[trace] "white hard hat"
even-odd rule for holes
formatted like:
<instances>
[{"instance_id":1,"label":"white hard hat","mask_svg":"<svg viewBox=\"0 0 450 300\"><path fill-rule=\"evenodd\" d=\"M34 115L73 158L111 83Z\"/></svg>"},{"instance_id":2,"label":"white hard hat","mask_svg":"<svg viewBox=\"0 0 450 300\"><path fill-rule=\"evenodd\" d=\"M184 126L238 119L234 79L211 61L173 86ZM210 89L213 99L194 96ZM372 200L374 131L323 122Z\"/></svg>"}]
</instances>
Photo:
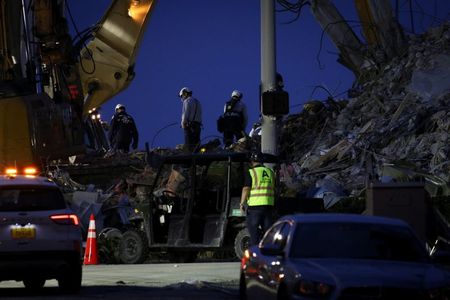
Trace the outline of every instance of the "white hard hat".
<instances>
[{"instance_id":1,"label":"white hard hat","mask_svg":"<svg viewBox=\"0 0 450 300\"><path fill-rule=\"evenodd\" d=\"M117 104L115 108L115 110L117 110L121 108L125 109L125 106L122 104Z\"/></svg>"},{"instance_id":2,"label":"white hard hat","mask_svg":"<svg viewBox=\"0 0 450 300\"><path fill-rule=\"evenodd\" d=\"M188 87L184 87L180 90L179 95L180 98L183 94L184 93L192 93L192 92Z\"/></svg>"},{"instance_id":3,"label":"white hard hat","mask_svg":"<svg viewBox=\"0 0 450 300\"><path fill-rule=\"evenodd\" d=\"M231 95L231 97L242 98L242 93L240 91L236 90L234 90Z\"/></svg>"}]
</instances>

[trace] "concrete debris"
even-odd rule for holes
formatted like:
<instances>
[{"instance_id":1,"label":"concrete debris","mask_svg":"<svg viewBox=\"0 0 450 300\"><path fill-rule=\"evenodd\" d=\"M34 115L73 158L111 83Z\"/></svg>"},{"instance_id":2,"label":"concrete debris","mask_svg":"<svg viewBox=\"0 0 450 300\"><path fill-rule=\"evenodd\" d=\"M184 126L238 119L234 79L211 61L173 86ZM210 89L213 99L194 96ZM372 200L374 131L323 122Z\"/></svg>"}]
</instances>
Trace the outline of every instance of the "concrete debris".
<instances>
[{"instance_id":1,"label":"concrete debris","mask_svg":"<svg viewBox=\"0 0 450 300\"><path fill-rule=\"evenodd\" d=\"M281 145L282 158L301 168L294 177L287 171L282 168L283 179L288 189L301 187L305 190L316 187L326 178L333 178L334 188L325 188L323 192L339 195L359 196L365 188L367 180L383 177L383 166L388 165L401 166L403 171L410 170L407 176L409 180L420 180L447 185L450 180L450 163L448 159L450 152L449 134L450 124L450 54L450 23L432 29L421 35L411 36L407 51L384 65L378 73L358 84L351 94L354 98L333 101L336 105L330 105L330 99L322 102L316 100L307 103L300 113L289 116L284 120ZM449 189L443 188L435 191L442 194ZM296 184L292 184L292 178L296 178ZM334 190L339 186L339 194ZM398 177L392 180L403 180Z\"/></svg>"},{"instance_id":2,"label":"concrete debris","mask_svg":"<svg viewBox=\"0 0 450 300\"><path fill-rule=\"evenodd\" d=\"M311 10L312 14L318 22L339 51L339 58L336 60L351 70L358 78L362 79L372 72L377 70L388 61L404 52L407 45L405 36L403 30L393 14L391 4L389 0L366 1L355 1L355 7L359 18L362 31L366 44L362 41L343 17L333 3L329 0L311 0ZM439 32L434 34L439 36Z\"/></svg>"},{"instance_id":3,"label":"concrete debris","mask_svg":"<svg viewBox=\"0 0 450 300\"><path fill-rule=\"evenodd\" d=\"M421 96L423 100L427 101L434 98L438 98L446 94L450 93L450 55L440 54L435 57L426 63L423 59L420 63L421 66L424 65L424 67L416 70L413 72L411 82L407 89Z\"/></svg>"}]
</instances>

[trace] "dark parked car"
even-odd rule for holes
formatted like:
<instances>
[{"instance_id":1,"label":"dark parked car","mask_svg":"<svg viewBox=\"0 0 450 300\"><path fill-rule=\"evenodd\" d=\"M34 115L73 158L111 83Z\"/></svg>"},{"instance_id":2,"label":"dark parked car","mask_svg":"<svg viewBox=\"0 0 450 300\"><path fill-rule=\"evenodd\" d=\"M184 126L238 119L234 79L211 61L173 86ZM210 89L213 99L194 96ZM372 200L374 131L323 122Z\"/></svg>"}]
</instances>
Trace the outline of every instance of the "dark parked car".
<instances>
[{"instance_id":1,"label":"dark parked car","mask_svg":"<svg viewBox=\"0 0 450 300\"><path fill-rule=\"evenodd\" d=\"M253 246L247 250L241 264L240 291L241 299L425 299L450 299L450 272L435 264L423 245L405 222L399 220L379 217L344 214L305 214L285 216L278 220L266 233L258 246Z\"/></svg>"}]
</instances>

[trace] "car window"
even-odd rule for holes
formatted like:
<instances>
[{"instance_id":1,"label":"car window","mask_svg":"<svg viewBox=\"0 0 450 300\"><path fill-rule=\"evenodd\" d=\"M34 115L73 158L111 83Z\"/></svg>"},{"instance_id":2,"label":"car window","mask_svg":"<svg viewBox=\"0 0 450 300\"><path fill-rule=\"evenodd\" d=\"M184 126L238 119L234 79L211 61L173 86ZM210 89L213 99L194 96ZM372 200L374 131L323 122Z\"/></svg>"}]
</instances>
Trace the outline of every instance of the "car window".
<instances>
[{"instance_id":1,"label":"car window","mask_svg":"<svg viewBox=\"0 0 450 300\"><path fill-rule=\"evenodd\" d=\"M267 231L262 240L262 246L273 244L276 238L276 236L279 231L283 225L283 223L280 223L273 226Z\"/></svg>"},{"instance_id":2,"label":"car window","mask_svg":"<svg viewBox=\"0 0 450 300\"><path fill-rule=\"evenodd\" d=\"M51 210L64 209L66 206L64 199L60 191L56 188L28 187L0 187L0 212L21 211L30 211Z\"/></svg>"},{"instance_id":3,"label":"car window","mask_svg":"<svg viewBox=\"0 0 450 300\"><path fill-rule=\"evenodd\" d=\"M283 249L285 247L290 228L289 224L285 222L276 225L270 229L269 230L266 235L263 239L262 242L262 246L268 245L269 244L278 246L279 249Z\"/></svg>"},{"instance_id":4,"label":"car window","mask_svg":"<svg viewBox=\"0 0 450 300\"><path fill-rule=\"evenodd\" d=\"M404 227L388 225L378 224L342 223L309 223L297 226L292 245L291 254L294 257L305 258L343 258L366 259L385 260L408 261L424 261L428 259L425 251L411 231Z\"/></svg>"}]
</instances>

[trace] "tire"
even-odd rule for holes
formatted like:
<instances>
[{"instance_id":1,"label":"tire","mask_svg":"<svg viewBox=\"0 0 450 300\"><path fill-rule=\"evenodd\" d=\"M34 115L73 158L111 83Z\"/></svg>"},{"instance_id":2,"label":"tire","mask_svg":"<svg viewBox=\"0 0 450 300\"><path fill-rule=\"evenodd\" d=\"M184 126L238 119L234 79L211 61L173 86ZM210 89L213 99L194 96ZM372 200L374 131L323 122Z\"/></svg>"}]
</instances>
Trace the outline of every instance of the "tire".
<instances>
[{"instance_id":1,"label":"tire","mask_svg":"<svg viewBox=\"0 0 450 300\"><path fill-rule=\"evenodd\" d=\"M81 263L74 263L68 269L66 268L62 271L59 277L57 278L58 282L59 288L62 292L72 294L78 293L81 287L82 279L82 267Z\"/></svg>"},{"instance_id":2,"label":"tire","mask_svg":"<svg viewBox=\"0 0 450 300\"><path fill-rule=\"evenodd\" d=\"M168 258L171 263L192 263L196 260L198 253L197 251L172 251L168 252Z\"/></svg>"},{"instance_id":3,"label":"tire","mask_svg":"<svg viewBox=\"0 0 450 300\"><path fill-rule=\"evenodd\" d=\"M147 243L147 239L142 234L135 230L127 230L123 235L120 241L119 246L119 257L121 262L125 264L138 264L144 262L148 258L149 250Z\"/></svg>"},{"instance_id":4,"label":"tire","mask_svg":"<svg viewBox=\"0 0 450 300\"><path fill-rule=\"evenodd\" d=\"M245 250L247 250L249 246L250 238L249 232L248 232L247 228L243 228L245 229L240 230L237 234L234 241L234 248L235 254L238 259L240 259L243 257Z\"/></svg>"},{"instance_id":5,"label":"tire","mask_svg":"<svg viewBox=\"0 0 450 300\"><path fill-rule=\"evenodd\" d=\"M113 264L120 263L119 248L120 242L122 238L122 234L118 228L112 228L108 227L103 229L98 235L97 239L99 259L101 264Z\"/></svg>"},{"instance_id":6,"label":"tire","mask_svg":"<svg viewBox=\"0 0 450 300\"><path fill-rule=\"evenodd\" d=\"M26 289L30 290L35 291L42 289L45 284L46 280L44 279L38 278L34 278L36 279L27 279L23 280L23 283L26 288Z\"/></svg>"}]
</instances>

